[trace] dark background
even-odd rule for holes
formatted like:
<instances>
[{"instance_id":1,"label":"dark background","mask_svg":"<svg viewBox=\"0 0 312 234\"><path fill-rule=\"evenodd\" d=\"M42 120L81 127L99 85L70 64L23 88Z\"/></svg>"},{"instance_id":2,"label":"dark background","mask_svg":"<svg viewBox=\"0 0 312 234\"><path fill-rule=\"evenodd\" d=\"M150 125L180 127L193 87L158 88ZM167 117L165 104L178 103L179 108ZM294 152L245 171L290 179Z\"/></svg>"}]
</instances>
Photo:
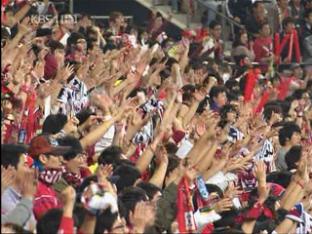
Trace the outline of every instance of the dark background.
<instances>
[{"instance_id":1,"label":"dark background","mask_svg":"<svg viewBox=\"0 0 312 234\"><path fill-rule=\"evenodd\" d=\"M148 24L150 13L151 13L149 9L145 7L133 0L74 0L74 13L86 14L91 15L107 15L109 16L112 11L118 11L122 12L126 16L133 16L133 23L139 27L146 27ZM169 23L168 27L166 29L166 33L171 37L178 39L180 34L181 30L173 24Z\"/></svg>"}]
</instances>

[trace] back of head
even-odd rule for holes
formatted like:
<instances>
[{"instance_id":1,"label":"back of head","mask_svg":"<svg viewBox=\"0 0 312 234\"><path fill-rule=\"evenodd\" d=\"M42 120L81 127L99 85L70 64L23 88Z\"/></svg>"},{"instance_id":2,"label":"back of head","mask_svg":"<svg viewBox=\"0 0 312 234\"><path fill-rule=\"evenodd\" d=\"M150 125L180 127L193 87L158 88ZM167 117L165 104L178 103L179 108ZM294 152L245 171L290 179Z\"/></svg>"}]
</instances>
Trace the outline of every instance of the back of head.
<instances>
[{"instance_id":1,"label":"back of head","mask_svg":"<svg viewBox=\"0 0 312 234\"><path fill-rule=\"evenodd\" d=\"M216 20L214 20L209 23L209 28L212 29L213 29L217 26L222 25Z\"/></svg>"},{"instance_id":2,"label":"back of head","mask_svg":"<svg viewBox=\"0 0 312 234\"><path fill-rule=\"evenodd\" d=\"M224 86L220 85L216 86L213 86L210 91L209 95L211 99L212 100L214 99L212 98L217 98L220 93L226 93L226 88Z\"/></svg>"},{"instance_id":3,"label":"back of head","mask_svg":"<svg viewBox=\"0 0 312 234\"><path fill-rule=\"evenodd\" d=\"M285 146L286 142L291 139L292 135L296 132L301 133L300 127L295 123L293 122L286 122L283 127L279 130L279 141L282 146Z\"/></svg>"},{"instance_id":4,"label":"back of head","mask_svg":"<svg viewBox=\"0 0 312 234\"><path fill-rule=\"evenodd\" d=\"M141 175L139 171L136 167L129 165L122 164L115 169L113 173L114 176L119 176L120 179L117 181L116 185L118 192L120 192L127 187L133 186L138 179L139 179Z\"/></svg>"},{"instance_id":5,"label":"back of head","mask_svg":"<svg viewBox=\"0 0 312 234\"><path fill-rule=\"evenodd\" d=\"M157 192L161 192L161 189L153 184L151 183L145 182L141 182L136 186L144 190L147 195L148 196L150 200L152 200Z\"/></svg>"},{"instance_id":6,"label":"back of head","mask_svg":"<svg viewBox=\"0 0 312 234\"><path fill-rule=\"evenodd\" d=\"M283 114L282 108L278 105L272 105L274 104L265 106L263 113L263 118L264 116L265 121L269 121L271 118L273 113L279 114Z\"/></svg>"},{"instance_id":7,"label":"back of head","mask_svg":"<svg viewBox=\"0 0 312 234\"><path fill-rule=\"evenodd\" d=\"M118 165L119 165L121 158L122 150L120 147L112 145L112 146L107 147L106 149L102 151L98 159L98 164L101 165L112 164L114 168Z\"/></svg>"},{"instance_id":8,"label":"back of head","mask_svg":"<svg viewBox=\"0 0 312 234\"><path fill-rule=\"evenodd\" d=\"M67 122L67 116L63 114L56 114L54 115L52 114L48 116L47 117L44 121L42 129L42 133L45 134L54 134L52 135L59 133L64 127Z\"/></svg>"},{"instance_id":9,"label":"back of head","mask_svg":"<svg viewBox=\"0 0 312 234\"><path fill-rule=\"evenodd\" d=\"M298 165L298 163L300 160L302 153L302 146L298 145L297 146L293 146L286 154L285 157L285 161L287 165L288 170L297 169Z\"/></svg>"},{"instance_id":10,"label":"back of head","mask_svg":"<svg viewBox=\"0 0 312 234\"><path fill-rule=\"evenodd\" d=\"M57 234L61 221L62 215L63 217L63 213L62 209L50 209L38 220L36 228L38 234L42 234L47 233L47 229L49 234Z\"/></svg>"},{"instance_id":11,"label":"back of head","mask_svg":"<svg viewBox=\"0 0 312 234\"><path fill-rule=\"evenodd\" d=\"M147 201L147 196L144 190L138 187L129 187L125 189L124 190L119 196L119 198L123 205L125 209L127 223L130 224L129 219L129 215L131 210L133 212L136 205L138 203L142 201Z\"/></svg>"},{"instance_id":12,"label":"back of head","mask_svg":"<svg viewBox=\"0 0 312 234\"><path fill-rule=\"evenodd\" d=\"M275 183L280 185L285 188L287 188L290 183L292 175L293 174L287 171L276 171L267 175L267 177L266 181L271 183Z\"/></svg>"},{"instance_id":13,"label":"back of head","mask_svg":"<svg viewBox=\"0 0 312 234\"><path fill-rule=\"evenodd\" d=\"M68 152L63 155L63 158L66 160L70 160L74 158L79 154L83 152L83 149L81 144L79 140L76 138L72 136L67 136L57 139L58 144L61 146L70 146L71 148Z\"/></svg>"},{"instance_id":14,"label":"back of head","mask_svg":"<svg viewBox=\"0 0 312 234\"><path fill-rule=\"evenodd\" d=\"M118 212L114 213L112 213L110 209L105 209L96 219L96 223L94 233L105 233L105 231L108 233L110 233L114 224L118 217Z\"/></svg>"}]
</instances>

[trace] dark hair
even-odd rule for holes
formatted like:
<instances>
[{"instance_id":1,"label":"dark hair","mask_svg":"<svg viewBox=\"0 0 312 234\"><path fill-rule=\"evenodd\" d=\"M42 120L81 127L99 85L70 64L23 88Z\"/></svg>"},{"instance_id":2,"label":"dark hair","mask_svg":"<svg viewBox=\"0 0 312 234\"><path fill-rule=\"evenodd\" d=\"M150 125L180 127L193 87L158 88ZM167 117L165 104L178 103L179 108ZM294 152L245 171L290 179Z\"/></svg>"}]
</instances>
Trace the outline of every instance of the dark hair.
<instances>
[{"instance_id":1,"label":"dark hair","mask_svg":"<svg viewBox=\"0 0 312 234\"><path fill-rule=\"evenodd\" d=\"M259 28L259 33L263 28L264 26L269 25L270 26L269 22L266 21L262 23ZM270 28L271 30L271 27Z\"/></svg>"},{"instance_id":2,"label":"dark hair","mask_svg":"<svg viewBox=\"0 0 312 234\"><path fill-rule=\"evenodd\" d=\"M282 108L278 105L269 105L265 106L263 113L263 116L265 121L269 121L270 120L273 113L279 114L283 114Z\"/></svg>"},{"instance_id":3,"label":"dark hair","mask_svg":"<svg viewBox=\"0 0 312 234\"><path fill-rule=\"evenodd\" d=\"M229 211L222 212L222 218L214 223L215 228L224 228L225 226L230 227L232 228L236 226L235 216L236 218L239 214L240 213L236 210L231 210ZM229 232L224 232L227 233Z\"/></svg>"},{"instance_id":4,"label":"dark hair","mask_svg":"<svg viewBox=\"0 0 312 234\"><path fill-rule=\"evenodd\" d=\"M76 117L79 121L79 125L82 125L90 116L95 115L97 114L95 113L90 109L84 109L82 110L76 114Z\"/></svg>"},{"instance_id":5,"label":"dark hair","mask_svg":"<svg viewBox=\"0 0 312 234\"><path fill-rule=\"evenodd\" d=\"M130 211L132 211L133 212L135 207L137 203L143 201L147 201L147 196L144 190L138 187L129 187L125 189L124 190L120 195L119 198L124 206L125 208L126 217L125 217L128 224L130 224L129 217Z\"/></svg>"},{"instance_id":6,"label":"dark hair","mask_svg":"<svg viewBox=\"0 0 312 234\"><path fill-rule=\"evenodd\" d=\"M179 166L181 159L176 156L172 156L168 158L168 165L166 173L166 177L167 176Z\"/></svg>"},{"instance_id":7,"label":"dark hair","mask_svg":"<svg viewBox=\"0 0 312 234\"><path fill-rule=\"evenodd\" d=\"M294 24L295 24L295 20L291 17L287 17L283 20L282 24L284 29L285 29L287 25L291 23Z\"/></svg>"},{"instance_id":8,"label":"dark hair","mask_svg":"<svg viewBox=\"0 0 312 234\"><path fill-rule=\"evenodd\" d=\"M218 97L219 94L224 92L225 94L226 92L226 88L224 86L220 85L216 86L213 86L210 91L209 95L211 99Z\"/></svg>"},{"instance_id":9,"label":"dark hair","mask_svg":"<svg viewBox=\"0 0 312 234\"><path fill-rule=\"evenodd\" d=\"M77 189L76 191L77 191L76 201L80 201L82 193L83 193L86 188L90 185L91 185L92 182L97 183L98 180L96 175L92 175L88 177L83 180L83 181Z\"/></svg>"},{"instance_id":10,"label":"dark hair","mask_svg":"<svg viewBox=\"0 0 312 234\"><path fill-rule=\"evenodd\" d=\"M178 150L178 149L177 145L171 142L169 142L165 144L165 148L168 154L170 154L174 155Z\"/></svg>"},{"instance_id":11,"label":"dark hair","mask_svg":"<svg viewBox=\"0 0 312 234\"><path fill-rule=\"evenodd\" d=\"M139 179L141 175L139 171L136 167L128 165L124 165L124 164L119 166L114 170L113 174L114 176L118 176L122 179L117 180L116 186L119 193L120 192L127 187L133 186L137 179Z\"/></svg>"},{"instance_id":12,"label":"dark hair","mask_svg":"<svg viewBox=\"0 0 312 234\"><path fill-rule=\"evenodd\" d=\"M227 114L230 112L236 112L237 114L237 110L235 106L231 104L227 104L223 106L220 110L220 116L221 120L219 121L224 122L225 122L226 125L227 122Z\"/></svg>"},{"instance_id":13,"label":"dark hair","mask_svg":"<svg viewBox=\"0 0 312 234\"><path fill-rule=\"evenodd\" d=\"M76 45L78 40L81 39L85 39L86 41L86 39L83 34L82 34L78 32L75 32L71 33L70 37L68 37L67 42L67 46L69 49Z\"/></svg>"},{"instance_id":14,"label":"dark hair","mask_svg":"<svg viewBox=\"0 0 312 234\"><path fill-rule=\"evenodd\" d=\"M201 114L208 108L209 103L209 99L210 98L206 97L201 101L200 102L196 111L196 113Z\"/></svg>"},{"instance_id":15,"label":"dark hair","mask_svg":"<svg viewBox=\"0 0 312 234\"><path fill-rule=\"evenodd\" d=\"M275 183L280 185L285 188L287 188L291 181L292 173L291 173L287 171L276 171L267 175L266 180L269 183Z\"/></svg>"},{"instance_id":16,"label":"dark hair","mask_svg":"<svg viewBox=\"0 0 312 234\"><path fill-rule=\"evenodd\" d=\"M81 144L79 140L76 138L72 136L67 136L57 139L58 144L61 146L69 146L72 148L67 153L63 154L63 158L66 160L70 160L74 158L79 154L83 152L83 149Z\"/></svg>"},{"instance_id":17,"label":"dark hair","mask_svg":"<svg viewBox=\"0 0 312 234\"><path fill-rule=\"evenodd\" d=\"M306 91L305 89L298 89L294 91L293 95L292 95L295 100L303 99L302 98L303 96Z\"/></svg>"},{"instance_id":18,"label":"dark hair","mask_svg":"<svg viewBox=\"0 0 312 234\"><path fill-rule=\"evenodd\" d=\"M16 168L17 170L17 166L20 160L21 155L27 152L25 146L21 145L11 144L2 144L1 147L1 166L5 167L12 166Z\"/></svg>"},{"instance_id":19,"label":"dark hair","mask_svg":"<svg viewBox=\"0 0 312 234\"><path fill-rule=\"evenodd\" d=\"M122 151L122 149L118 146L116 146L112 145L103 150L100 155L98 159L98 164L101 165L112 164L113 168L114 168L120 164L121 157Z\"/></svg>"},{"instance_id":20,"label":"dark hair","mask_svg":"<svg viewBox=\"0 0 312 234\"><path fill-rule=\"evenodd\" d=\"M258 1L257 1L252 4L252 8L257 8L260 4L264 4L262 2Z\"/></svg>"},{"instance_id":21,"label":"dark hair","mask_svg":"<svg viewBox=\"0 0 312 234\"><path fill-rule=\"evenodd\" d=\"M311 9L306 9L305 11L304 18L309 18L309 15L312 14L312 9L310 8Z\"/></svg>"},{"instance_id":22,"label":"dark hair","mask_svg":"<svg viewBox=\"0 0 312 234\"><path fill-rule=\"evenodd\" d=\"M103 233L106 231L110 232L111 231L115 221L117 220L118 216L118 212L112 213L109 208L105 210L96 218L96 223L94 233Z\"/></svg>"},{"instance_id":23,"label":"dark hair","mask_svg":"<svg viewBox=\"0 0 312 234\"><path fill-rule=\"evenodd\" d=\"M209 24L209 28L212 29L213 29L217 26L221 26L221 23L216 20L212 20Z\"/></svg>"},{"instance_id":24,"label":"dark hair","mask_svg":"<svg viewBox=\"0 0 312 234\"><path fill-rule=\"evenodd\" d=\"M146 193L150 200L152 200L155 195L157 192L161 192L161 189L153 184L152 184L148 182L139 182L141 183L137 184L137 187L142 188Z\"/></svg>"},{"instance_id":25,"label":"dark hair","mask_svg":"<svg viewBox=\"0 0 312 234\"><path fill-rule=\"evenodd\" d=\"M191 101L192 99L192 94L195 92L196 88L194 85L189 84L182 87L183 92L182 97L184 104L186 101L186 103Z\"/></svg>"},{"instance_id":26,"label":"dark hair","mask_svg":"<svg viewBox=\"0 0 312 234\"><path fill-rule=\"evenodd\" d=\"M283 129L282 127L279 131L279 141L282 146L285 146L286 142L291 139L292 136L295 132L300 133L301 133L300 127L296 124L293 122L288 122L284 124Z\"/></svg>"},{"instance_id":27,"label":"dark hair","mask_svg":"<svg viewBox=\"0 0 312 234\"><path fill-rule=\"evenodd\" d=\"M47 233L47 229L49 233L50 234L57 234L61 221L63 214L63 210L61 209L49 209L38 221L36 227L36 229L38 234L42 234Z\"/></svg>"},{"instance_id":28,"label":"dark hair","mask_svg":"<svg viewBox=\"0 0 312 234\"><path fill-rule=\"evenodd\" d=\"M285 157L285 161L287 165L288 170L296 169L297 167L296 163L298 163L301 157L302 153L302 147L299 145L295 145L297 146L293 146L286 154Z\"/></svg>"},{"instance_id":29,"label":"dark hair","mask_svg":"<svg viewBox=\"0 0 312 234\"><path fill-rule=\"evenodd\" d=\"M234 90L235 88L239 88L239 82L234 79L230 79L225 82L225 87L230 90Z\"/></svg>"},{"instance_id":30,"label":"dark hair","mask_svg":"<svg viewBox=\"0 0 312 234\"><path fill-rule=\"evenodd\" d=\"M65 48L63 44L58 41L52 40L50 42L49 40L48 47L50 47L51 52L53 53L56 51L54 50L60 49L64 50Z\"/></svg>"},{"instance_id":31,"label":"dark hair","mask_svg":"<svg viewBox=\"0 0 312 234\"><path fill-rule=\"evenodd\" d=\"M42 129L42 133L45 134L55 134L60 132L64 127L68 120L66 115L62 114L52 114L48 116L47 117L44 121Z\"/></svg>"},{"instance_id":32,"label":"dark hair","mask_svg":"<svg viewBox=\"0 0 312 234\"><path fill-rule=\"evenodd\" d=\"M252 233L257 234L263 233L261 232L265 230L268 231L268 233L272 233L276 227L276 223L274 219L265 218L265 219L261 221L257 220Z\"/></svg>"},{"instance_id":33,"label":"dark hair","mask_svg":"<svg viewBox=\"0 0 312 234\"><path fill-rule=\"evenodd\" d=\"M241 37L243 34L247 34L247 31L245 29L241 29L238 34L237 34L233 43L233 48L238 47L236 46L242 45L241 41Z\"/></svg>"}]
</instances>

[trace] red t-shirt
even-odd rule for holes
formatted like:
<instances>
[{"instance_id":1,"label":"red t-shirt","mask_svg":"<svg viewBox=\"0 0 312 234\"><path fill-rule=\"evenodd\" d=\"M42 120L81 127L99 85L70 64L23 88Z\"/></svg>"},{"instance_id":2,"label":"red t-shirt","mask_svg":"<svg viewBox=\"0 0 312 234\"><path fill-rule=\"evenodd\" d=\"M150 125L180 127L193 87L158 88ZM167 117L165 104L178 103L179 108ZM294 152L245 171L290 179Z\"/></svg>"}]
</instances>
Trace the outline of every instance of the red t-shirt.
<instances>
[{"instance_id":1,"label":"red t-shirt","mask_svg":"<svg viewBox=\"0 0 312 234\"><path fill-rule=\"evenodd\" d=\"M33 206L33 210L36 220L40 219L48 210L55 208L61 208L61 203L57 197L56 191L51 187L40 181L39 182L37 187L37 191L34 197Z\"/></svg>"},{"instance_id":2,"label":"red t-shirt","mask_svg":"<svg viewBox=\"0 0 312 234\"><path fill-rule=\"evenodd\" d=\"M271 37L266 37L264 38L262 37L255 39L253 48L255 55L255 61L261 63L259 64L263 64L261 67L262 72L266 72L268 67L268 65L261 62L261 59L265 58L269 56L273 49L273 41Z\"/></svg>"}]
</instances>

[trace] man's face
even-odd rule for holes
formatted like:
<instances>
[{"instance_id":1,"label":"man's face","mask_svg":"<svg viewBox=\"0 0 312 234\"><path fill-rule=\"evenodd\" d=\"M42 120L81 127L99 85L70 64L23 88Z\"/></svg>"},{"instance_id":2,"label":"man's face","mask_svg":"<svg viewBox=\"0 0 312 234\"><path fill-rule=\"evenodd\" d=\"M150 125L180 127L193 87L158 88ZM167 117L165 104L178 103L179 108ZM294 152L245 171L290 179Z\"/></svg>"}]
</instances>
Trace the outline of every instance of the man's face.
<instances>
[{"instance_id":1,"label":"man's face","mask_svg":"<svg viewBox=\"0 0 312 234\"><path fill-rule=\"evenodd\" d=\"M86 51L87 47L87 43L86 40L81 38L82 39L78 39L76 45L77 49L80 51Z\"/></svg>"},{"instance_id":2,"label":"man's face","mask_svg":"<svg viewBox=\"0 0 312 234\"><path fill-rule=\"evenodd\" d=\"M255 14L258 16L263 16L264 18L265 14L265 9L264 4L260 3L260 5L259 3L255 9Z\"/></svg>"},{"instance_id":3,"label":"man's face","mask_svg":"<svg viewBox=\"0 0 312 234\"><path fill-rule=\"evenodd\" d=\"M75 29L74 28L74 20L73 16L69 15L64 15L62 19L61 18L61 22L62 20L61 25L64 27L69 30Z\"/></svg>"},{"instance_id":4,"label":"man's face","mask_svg":"<svg viewBox=\"0 0 312 234\"><path fill-rule=\"evenodd\" d=\"M42 49L44 46L44 38L42 37L38 37L34 39L34 46L35 44L38 48Z\"/></svg>"},{"instance_id":5,"label":"man's face","mask_svg":"<svg viewBox=\"0 0 312 234\"><path fill-rule=\"evenodd\" d=\"M222 92L218 94L218 96L213 98L215 102L218 106L219 107L221 107L225 105L227 101L226 93L224 92Z\"/></svg>"},{"instance_id":6,"label":"man's face","mask_svg":"<svg viewBox=\"0 0 312 234\"><path fill-rule=\"evenodd\" d=\"M79 154L74 158L70 160L66 161L65 160L66 167L69 171L74 173L78 173L81 167L82 168L85 164L86 158L84 154Z\"/></svg>"},{"instance_id":7,"label":"man's face","mask_svg":"<svg viewBox=\"0 0 312 234\"><path fill-rule=\"evenodd\" d=\"M17 166L17 173L21 173L22 172L29 167L27 165L26 163L25 156L24 154L21 154L19 160L19 162Z\"/></svg>"},{"instance_id":8,"label":"man's face","mask_svg":"<svg viewBox=\"0 0 312 234\"><path fill-rule=\"evenodd\" d=\"M215 28L211 30L211 32L212 36L216 39L220 39L222 30L221 25L218 25L214 27Z\"/></svg>"},{"instance_id":9,"label":"man's face","mask_svg":"<svg viewBox=\"0 0 312 234\"><path fill-rule=\"evenodd\" d=\"M41 161L43 164L45 168L56 169L60 169L62 166L61 160L61 156L51 155L40 155Z\"/></svg>"},{"instance_id":10,"label":"man's face","mask_svg":"<svg viewBox=\"0 0 312 234\"><path fill-rule=\"evenodd\" d=\"M301 134L298 132L294 132L290 140L291 145L299 145L301 140Z\"/></svg>"},{"instance_id":11,"label":"man's face","mask_svg":"<svg viewBox=\"0 0 312 234\"><path fill-rule=\"evenodd\" d=\"M16 175L16 180L21 181L25 178L24 177L25 172L29 171L30 169L27 164L25 159L25 155L23 154L21 154L19 160L19 162L17 166Z\"/></svg>"},{"instance_id":12,"label":"man's face","mask_svg":"<svg viewBox=\"0 0 312 234\"><path fill-rule=\"evenodd\" d=\"M116 25L121 26L124 24L124 17L122 16L118 16L120 17L117 17L115 21Z\"/></svg>"}]
</instances>

